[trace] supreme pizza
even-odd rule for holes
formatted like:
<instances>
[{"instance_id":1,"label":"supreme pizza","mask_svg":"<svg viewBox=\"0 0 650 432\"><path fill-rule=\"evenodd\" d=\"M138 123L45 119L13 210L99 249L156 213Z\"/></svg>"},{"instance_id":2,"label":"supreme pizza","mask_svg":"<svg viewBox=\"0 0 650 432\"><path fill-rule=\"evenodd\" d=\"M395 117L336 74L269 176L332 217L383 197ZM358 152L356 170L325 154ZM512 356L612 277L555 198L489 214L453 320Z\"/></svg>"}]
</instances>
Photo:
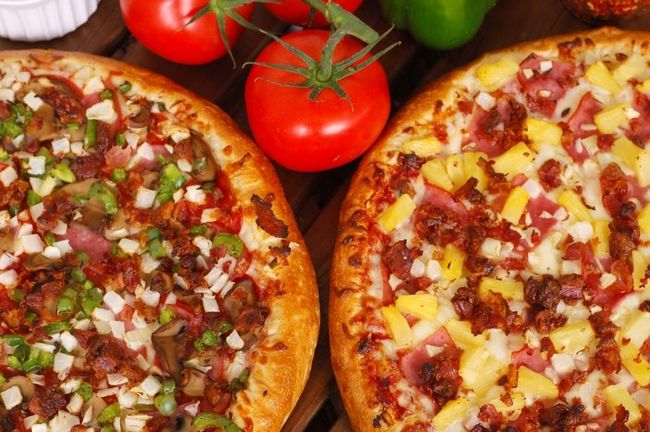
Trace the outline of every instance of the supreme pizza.
<instances>
[{"instance_id":1,"label":"supreme pizza","mask_svg":"<svg viewBox=\"0 0 650 432\"><path fill-rule=\"evenodd\" d=\"M650 34L604 29L529 43L487 55L473 64L435 82L409 104L362 163L344 204L332 275L330 325L333 364L344 402L357 431L391 430L420 431L650 431L650 271Z\"/></svg>"},{"instance_id":2,"label":"supreme pizza","mask_svg":"<svg viewBox=\"0 0 650 432\"><path fill-rule=\"evenodd\" d=\"M0 362L0 430L43 432L92 431L278 431L300 395L309 371L318 330L319 317L316 287L309 257L271 165L220 110L161 77L115 61L75 53L28 51L0 53Z\"/></svg>"}]
</instances>

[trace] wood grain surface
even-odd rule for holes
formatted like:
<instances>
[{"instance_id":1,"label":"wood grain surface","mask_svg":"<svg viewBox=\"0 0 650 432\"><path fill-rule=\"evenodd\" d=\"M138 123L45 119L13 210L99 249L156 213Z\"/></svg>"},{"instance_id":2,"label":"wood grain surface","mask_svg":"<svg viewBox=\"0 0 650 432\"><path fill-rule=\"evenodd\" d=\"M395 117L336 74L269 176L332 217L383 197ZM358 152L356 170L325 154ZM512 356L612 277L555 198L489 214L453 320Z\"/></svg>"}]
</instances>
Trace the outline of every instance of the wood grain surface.
<instances>
[{"instance_id":1,"label":"wood grain surface","mask_svg":"<svg viewBox=\"0 0 650 432\"><path fill-rule=\"evenodd\" d=\"M310 379L295 410L284 427L283 431L350 431L351 427L343 410L333 377L330 363L327 329L327 309L330 262L334 245L340 206L356 166L355 162L328 172L312 174L297 173L278 167L278 173L311 253L319 284L322 313L322 330ZM173 64L151 53L130 35L122 20L117 0L102 0L97 12L78 30L54 41L38 43L18 43L0 39L0 49L50 48L85 52L108 56L158 72L215 103L231 115L244 131L248 132L243 94L248 69L240 66L253 59L268 42L266 37L249 31L244 34L234 50L239 65L235 68L228 58L203 66L186 66ZM474 59L486 52L524 41L588 28L585 24L571 16L557 0L498 0L498 4L489 14L476 38L463 48L446 52L426 50L418 46L408 34L394 30L384 43L401 41L401 45L381 59L390 81L393 111L398 110L421 86ZM377 0L366 0L357 14L381 33L391 26L381 17ZM288 30L287 25L277 20L261 7L254 14L254 22L266 29L280 33ZM630 28L648 28L648 20L638 20L620 24Z\"/></svg>"}]
</instances>

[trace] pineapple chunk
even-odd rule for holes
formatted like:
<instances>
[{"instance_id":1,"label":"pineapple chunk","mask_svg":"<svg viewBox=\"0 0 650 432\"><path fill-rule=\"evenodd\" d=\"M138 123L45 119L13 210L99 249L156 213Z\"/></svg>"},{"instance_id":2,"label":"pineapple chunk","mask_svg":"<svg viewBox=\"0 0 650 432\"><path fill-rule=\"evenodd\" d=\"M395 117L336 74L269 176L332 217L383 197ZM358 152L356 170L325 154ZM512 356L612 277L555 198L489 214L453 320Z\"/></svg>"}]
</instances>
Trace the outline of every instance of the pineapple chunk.
<instances>
[{"instance_id":1,"label":"pineapple chunk","mask_svg":"<svg viewBox=\"0 0 650 432\"><path fill-rule=\"evenodd\" d=\"M513 225L518 225L522 215L528 203L530 197L527 192L523 187L520 186L513 189L508 196L501 212L502 217Z\"/></svg>"},{"instance_id":2,"label":"pineapple chunk","mask_svg":"<svg viewBox=\"0 0 650 432\"><path fill-rule=\"evenodd\" d=\"M606 220L594 220L592 223L594 234L594 238L592 241L592 247L596 257L601 258L607 256L609 253L609 239L610 235L609 222ZM648 221L650 226L650 213Z\"/></svg>"},{"instance_id":3,"label":"pineapple chunk","mask_svg":"<svg viewBox=\"0 0 650 432\"><path fill-rule=\"evenodd\" d=\"M599 61L591 65L586 71L585 76L590 82L614 95L618 94L622 88L615 79L602 61Z\"/></svg>"},{"instance_id":4,"label":"pineapple chunk","mask_svg":"<svg viewBox=\"0 0 650 432\"><path fill-rule=\"evenodd\" d=\"M566 190L560 194L558 198L558 203L564 207L571 215L579 221L584 221L591 222L593 219L590 211L583 203L581 198L578 194L570 190Z\"/></svg>"},{"instance_id":5,"label":"pineapple chunk","mask_svg":"<svg viewBox=\"0 0 650 432\"><path fill-rule=\"evenodd\" d=\"M643 74L648 67L647 62L643 56L635 53L629 57L612 72L613 77L621 86L625 86L629 80L636 78Z\"/></svg>"},{"instance_id":6,"label":"pineapple chunk","mask_svg":"<svg viewBox=\"0 0 650 432\"><path fill-rule=\"evenodd\" d=\"M501 400L501 398L496 398L492 400L488 403L495 407L496 410L505 417L510 420L516 419L519 415L521 411L525 406L525 398L523 394L516 392L514 392L509 395L512 403L508 405Z\"/></svg>"},{"instance_id":7,"label":"pineapple chunk","mask_svg":"<svg viewBox=\"0 0 650 432\"><path fill-rule=\"evenodd\" d=\"M480 191L486 191L488 184L488 178L484 170L480 167L478 163L481 158L485 159L487 162L488 158L487 155L481 152L468 152L464 154L465 172L468 178L473 177L477 179L478 183L476 189Z\"/></svg>"},{"instance_id":8,"label":"pineapple chunk","mask_svg":"<svg viewBox=\"0 0 650 432\"><path fill-rule=\"evenodd\" d=\"M465 417L469 407L468 401L464 398L461 397L454 400L447 402L439 412L437 413L432 422L436 431L443 431L456 422L461 420Z\"/></svg>"},{"instance_id":9,"label":"pineapple chunk","mask_svg":"<svg viewBox=\"0 0 650 432\"><path fill-rule=\"evenodd\" d=\"M424 178L431 184L449 192L453 190L454 185L447 172L445 165L441 159L432 159L424 164L421 169Z\"/></svg>"},{"instance_id":10,"label":"pineapple chunk","mask_svg":"<svg viewBox=\"0 0 650 432\"><path fill-rule=\"evenodd\" d=\"M640 185L641 187L645 187L650 186L650 151L646 150L642 150L638 155L636 159L634 169Z\"/></svg>"},{"instance_id":11,"label":"pineapple chunk","mask_svg":"<svg viewBox=\"0 0 650 432\"><path fill-rule=\"evenodd\" d=\"M478 291L479 297L485 298L488 292L498 293L508 300L517 300L519 301L524 299L523 282L513 279L504 278L503 280L487 277L483 277L481 280Z\"/></svg>"},{"instance_id":12,"label":"pineapple chunk","mask_svg":"<svg viewBox=\"0 0 650 432\"><path fill-rule=\"evenodd\" d=\"M638 222L640 230L642 234L650 234L650 204L648 204L639 212L638 217Z\"/></svg>"},{"instance_id":13,"label":"pineapple chunk","mask_svg":"<svg viewBox=\"0 0 650 432\"><path fill-rule=\"evenodd\" d=\"M451 320L444 325L451 338L457 346L464 350L474 347L482 346L485 342L485 335L473 335L471 328L471 324L467 321Z\"/></svg>"},{"instance_id":14,"label":"pineapple chunk","mask_svg":"<svg viewBox=\"0 0 650 432\"><path fill-rule=\"evenodd\" d=\"M402 144L402 151L407 154L411 154L412 153L419 157L424 158L431 157L439 153L442 149L442 144L437 138L433 137L429 137L425 138L419 139L409 141Z\"/></svg>"},{"instance_id":15,"label":"pineapple chunk","mask_svg":"<svg viewBox=\"0 0 650 432\"><path fill-rule=\"evenodd\" d=\"M575 354L584 349L593 341L595 334L589 322L585 320L572 323L555 329L550 332L549 336L557 352L572 354Z\"/></svg>"},{"instance_id":16,"label":"pineapple chunk","mask_svg":"<svg viewBox=\"0 0 650 432\"><path fill-rule=\"evenodd\" d=\"M650 313L643 311L635 311L630 314L620 331L619 335L621 340L629 340L631 344L638 348L641 348L645 342L650 336Z\"/></svg>"},{"instance_id":17,"label":"pineapple chunk","mask_svg":"<svg viewBox=\"0 0 650 432\"><path fill-rule=\"evenodd\" d=\"M546 399L556 399L559 394L558 387L548 378L538 373L533 371L525 366L518 367L518 377L516 390L533 398Z\"/></svg>"},{"instance_id":18,"label":"pineapple chunk","mask_svg":"<svg viewBox=\"0 0 650 432\"><path fill-rule=\"evenodd\" d=\"M622 344L619 339L618 343L621 360L624 366L633 378L642 386L648 386L650 383L650 364L640 352L638 348L632 343Z\"/></svg>"},{"instance_id":19,"label":"pineapple chunk","mask_svg":"<svg viewBox=\"0 0 650 432\"><path fill-rule=\"evenodd\" d=\"M525 124L526 135L530 141L534 150L539 151L539 148L544 144L549 144L555 146L560 146L562 137L562 129L554 123L549 122L532 118L527 118Z\"/></svg>"},{"instance_id":20,"label":"pineapple chunk","mask_svg":"<svg viewBox=\"0 0 650 432\"><path fill-rule=\"evenodd\" d=\"M512 79L516 75L519 70L519 64L510 57L503 57L493 62L484 64L478 67L475 74L485 89L490 92L498 89Z\"/></svg>"},{"instance_id":21,"label":"pineapple chunk","mask_svg":"<svg viewBox=\"0 0 650 432\"><path fill-rule=\"evenodd\" d=\"M402 313L407 313L421 319L432 321L436 318L438 304L437 299L434 295L428 294L417 294L413 295L405 295L398 297L395 303L396 308Z\"/></svg>"},{"instance_id":22,"label":"pineapple chunk","mask_svg":"<svg viewBox=\"0 0 650 432\"><path fill-rule=\"evenodd\" d=\"M516 175L525 172L531 165L535 157L535 152L528 147L525 143L521 142L512 147L501 155L495 158L495 162L493 166L494 170L499 173L506 174L510 179Z\"/></svg>"},{"instance_id":23,"label":"pineapple chunk","mask_svg":"<svg viewBox=\"0 0 650 432\"><path fill-rule=\"evenodd\" d=\"M392 231L409 217L416 208L416 206L409 195L405 194L400 196L397 200L386 208L378 218L378 222L380 227L384 232L388 233Z\"/></svg>"},{"instance_id":24,"label":"pineapple chunk","mask_svg":"<svg viewBox=\"0 0 650 432\"><path fill-rule=\"evenodd\" d=\"M634 169L637 164L637 159L642 150L630 140L627 137L623 136L614 141L611 149L612 153L620 159L630 168Z\"/></svg>"},{"instance_id":25,"label":"pineapple chunk","mask_svg":"<svg viewBox=\"0 0 650 432\"><path fill-rule=\"evenodd\" d=\"M611 134L617 131L619 127L625 124L628 120L626 112L627 104L618 104L609 107L596 114L594 118L594 123L599 131L604 134Z\"/></svg>"},{"instance_id":26,"label":"pineapple chunk","mask_svg":"<svg viewBox=\"0 0 650 432\"><path fill-rule=\"evenodd\" d=\"M627 390L624 384L609 385L604 390L605 401L612 412L619 406L623 406L629 414L628 422L625 422L629 425L633 425L641 419L641 413L638 405Z\"/></svg>"},{"instance_id":27,"label":"pineapple chunk","mask_svg":"<svg viewBox=\"0 0 650 432\"><path fill-rule=\"evenodd\" d=\"M479 397L483 396L496 385L497 380L505 374L507 370L507 366L499 361L490 354L488 350L480 346L476 347L472 347L464 351L460 359L459 373L463 380L463 386L468 389L473 390Z\"/></svg>"},{"instance_id":28,"label":"pineapple chunk","mask_svg":"<svg viewBox=\"0 0 650 432\"><path fill-rule=\"evenodd\" d=\"M462 273L465 256L462 251L452 244L449 244L445 246L443 258L441 265L441 272L444 279L451 282L459 278Z\"/></svg>"},{"instance_id":29,"label":"pineapple chunk","mask_svg":"<svg viewBox=\"0 0 650 432\"><path fill-rule=\"evenodd\" d=\"M641 290L641 283L645 276L646 271L648 264L642 252L636 250L632 252L632 256L633 272L632 271L633 286L635 290Z\"/></svg>"},{"instance_id":30,"label":"pineapple chunk","mask_svg":"<svg viewBox=\"0 0 650 432\"><path fill-rule=\"evenodd\" d=\"M453 184L453 189L454 191L458 189L466 183L467 179L464 164L464 158L462 154L456 155L451 155L447 157L445 162L446 166L447 173Z\"/></svg>"},{"instance_id":31,"label":"pineapple chunk","mask_svg":"<svg viewBox=\"0 0 650 432\"><path fill-rule=\"evenodd\" d=\"M381 312L387 326L387 329L389 333L398 346L409 346L413 340L412 332L406 319L398 310L395 306L381 307Z\"/></svg>"}]
</instances>

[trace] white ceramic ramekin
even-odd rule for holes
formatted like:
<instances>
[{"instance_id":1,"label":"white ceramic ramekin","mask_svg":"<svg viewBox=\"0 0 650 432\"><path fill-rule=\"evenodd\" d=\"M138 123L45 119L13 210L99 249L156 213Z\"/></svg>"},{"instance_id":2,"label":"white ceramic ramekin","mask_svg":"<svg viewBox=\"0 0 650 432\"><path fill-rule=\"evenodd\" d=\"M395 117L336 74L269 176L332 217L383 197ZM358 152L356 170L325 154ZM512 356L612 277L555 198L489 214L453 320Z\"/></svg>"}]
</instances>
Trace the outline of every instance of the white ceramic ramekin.
<instances>
[{"instance_id":1,"label":"white ceramic ramekin","mask_svg":"<svg viewBox=\"0 0 650 432\"><path fill-rule=\"evenodd\" d=\"M96 10L100 0L0 0L0 36L19 41L39 41L53 39L64 35L74 30L86 22Z\"/></svg>"}]
</instances>

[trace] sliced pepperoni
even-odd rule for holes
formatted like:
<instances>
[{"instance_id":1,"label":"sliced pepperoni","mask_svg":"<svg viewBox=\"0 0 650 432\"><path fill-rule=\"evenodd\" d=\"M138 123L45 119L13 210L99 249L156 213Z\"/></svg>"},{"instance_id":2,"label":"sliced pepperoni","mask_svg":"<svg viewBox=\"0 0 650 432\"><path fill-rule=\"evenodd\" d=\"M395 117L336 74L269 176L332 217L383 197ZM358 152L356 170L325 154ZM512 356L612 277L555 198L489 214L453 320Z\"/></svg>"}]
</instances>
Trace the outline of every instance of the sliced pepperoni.
<instances>
[{"instance_id":1,"label":"sliced pepperoni","mask_svg":"<svg viewBox=\"0 0 650 432\"><path fill-rule=\"evenodd\" d=\"M535 54L532 54L521 63L518 75L518 79L522 87L527 99L528 108L535 112L541 113L549 117L553 115L557 103L565 94L568 88L574 82L575 66L573 63L567 63L559 61L552 61L552 67L549 71L542 72L540 68L541 63L548 60ZM532 75L523 72L528 69Z\"/></svg>"}]
</instances>

